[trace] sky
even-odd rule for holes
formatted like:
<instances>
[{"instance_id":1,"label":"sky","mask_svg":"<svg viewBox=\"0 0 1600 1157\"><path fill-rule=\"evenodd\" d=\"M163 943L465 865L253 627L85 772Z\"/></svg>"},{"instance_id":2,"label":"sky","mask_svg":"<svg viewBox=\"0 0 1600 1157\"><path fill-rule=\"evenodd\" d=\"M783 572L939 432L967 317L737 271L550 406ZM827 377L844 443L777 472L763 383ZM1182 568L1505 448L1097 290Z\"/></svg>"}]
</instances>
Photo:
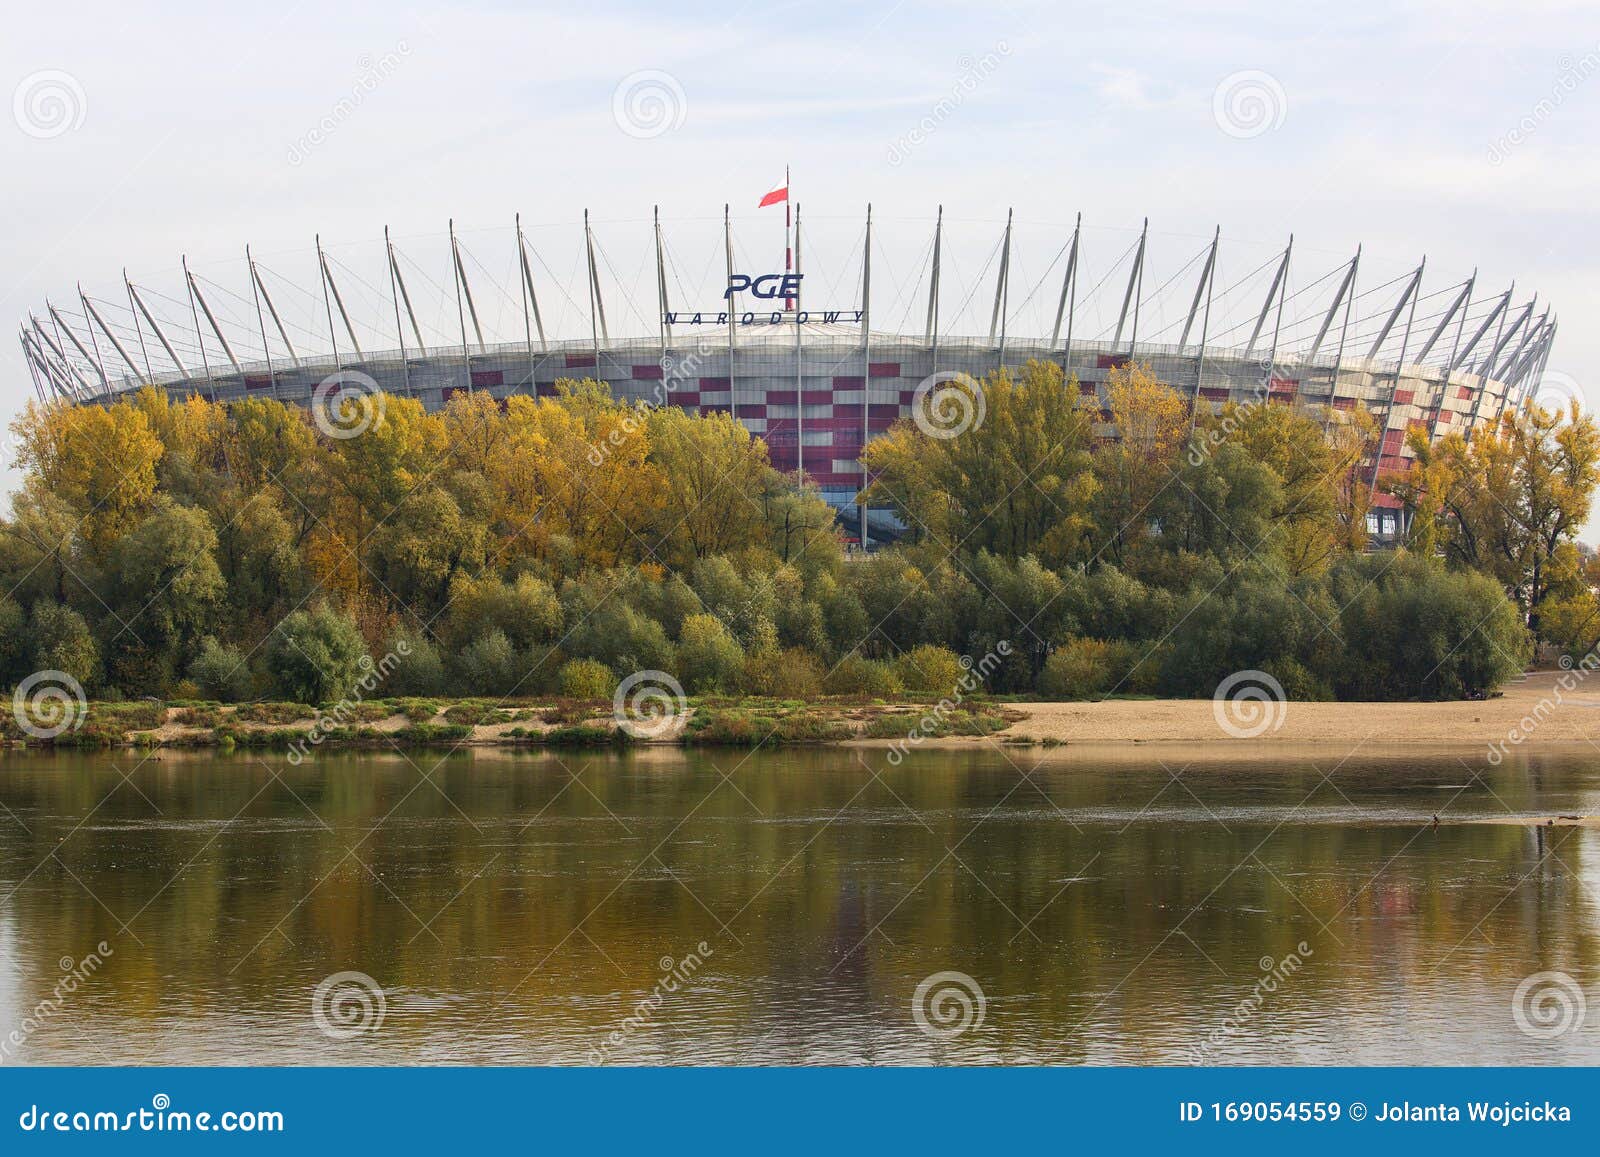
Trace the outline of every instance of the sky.
<instances>
[{"instance_id":1,"label":"sky","mask_svg":"<svg viewBox=\"0 0 1600 1157\"><path fill-rule=\"evenodd\" d=\"M450 218L491 276L504 262L512 215L561 237L552 265L565 269L586 208L626 280L636 284L652 207L705 233L732 201L744 242L768 227L754 205L791 167L796 198L818 223L818 261L839 267L869 200L886 233L906 237L899 292L907 292L936 204L975 247L960 274L977 287L985 256L1013 208L1019 228L1019 285L1043 284L1077 213L1105 270L1149 217L1153 260L1175 274L1220 224L1241 275L1296 235L1294 285L1310 284L1363 245L1371 277L1395 277L1426 256L1430 291L1478 271L1480 285L1537 294L1563 321L1547 374L1590 404L1599 402L1596 262L1600 260L1600 9L1577 2L1085 4L1080 3L640 4L156 4L60 2L8 10L0 66L13 117L0 120L0 315L18 324L45 302L119 293L122 269L181 296L180 254L208 278L238 266L245 242L281 266L304 266L315 234L355 265L390 226L403 246L441 256ZM17 340L0 341L0 415L7 423L34 393Z\"/></svg>"}]
</instances>

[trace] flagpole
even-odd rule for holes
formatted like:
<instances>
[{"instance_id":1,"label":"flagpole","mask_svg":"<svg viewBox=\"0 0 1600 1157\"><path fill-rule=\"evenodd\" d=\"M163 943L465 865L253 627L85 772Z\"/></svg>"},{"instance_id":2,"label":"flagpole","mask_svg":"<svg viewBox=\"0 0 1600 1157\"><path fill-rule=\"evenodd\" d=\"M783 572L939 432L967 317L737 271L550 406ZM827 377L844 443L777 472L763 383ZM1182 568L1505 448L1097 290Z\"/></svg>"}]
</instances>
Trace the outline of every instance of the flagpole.
<instances>
[{"instance_id":1,"label":"flagpole","mask_svg":"<svg viewBox=\"0 0 1600 1157\"><path fill-rule=\"evenodd\" d=\"M793 243L791 239L791 210L794 203L790 181L789 167L786 163L785 176L785 271L786 275L793 272ZM785 311L793 311L795 306L795 299L791 297L786 297Z\"/></svg>"}]
</instances>

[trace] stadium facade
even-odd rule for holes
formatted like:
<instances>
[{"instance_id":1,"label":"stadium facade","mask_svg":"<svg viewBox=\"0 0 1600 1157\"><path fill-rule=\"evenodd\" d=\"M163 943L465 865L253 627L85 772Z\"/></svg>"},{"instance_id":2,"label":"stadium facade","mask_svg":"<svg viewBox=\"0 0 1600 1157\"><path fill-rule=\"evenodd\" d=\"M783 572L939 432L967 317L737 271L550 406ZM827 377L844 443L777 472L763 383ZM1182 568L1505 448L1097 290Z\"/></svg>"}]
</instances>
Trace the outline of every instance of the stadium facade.
<instances>
[{"instance_id":1,"label":"stadium facade","mask_svg":"<svg viewBox=\"0 0 1600 1157\"><path fill-rule=\"evenodd\" d=\"M486 304L453 226L448 239L456 340L425 332L399 251L385 236L381 259L388 284L360 278L369 317L352 312L347 267L316 246L317 289L312 323L295 323L247 249L244 294L182 268L182 297L173 298L124 278L122 300L77 293L76 309L47 303L24 322L20 339L39 399L95 405L151 382L177 397L196 395L218 402L261 396L313 407L346 390L377 388L439 408L459 391L549 396L560 378L599 378L618 398L703 412L726 411L765 441L777 469L805 471L847 519L864 478L862 446L926 399L927 383L1042 360L1059 363L1085 399L1104 398L1106 377L1118 365L1141 362L1199 406L1266 402L1370 410L1383 433L1364 468L1373 476L1405 468L1407 430L1420 427L1432 438L1485 426L1531 397L1558 329L1550 310L1509 290L1479 295L1476 276L1424 293L1424 264L1371 290L1360 290L1361 253L1292 293L1293 242L1262 264L1252 299L1224 325L1218 318L1220 232L1194 254L1184 284L1167 279L1177 299L1159 328L1152 321L1147 224L1116 264L1091 287L1082 260L1082 225L1073 226L1032 294L1039 332L1018 334L1011 302L1016 254L1009 216L983 283L988 333L941 333L943 220L937 218L913 294L896 298L916 305L917 331L883 329L874 308L872 223L869 212L853 289L837 300L802 277L800 224L793 228L794 268L744 270L736 260L732 222L724 212L725 252L711 290L669 292L669 259L659 218L654 223L655 278L648 313L656 332L613 336L605 314L608 294L593 231L585 219L577 287L588 307L566 312L589 324L577 337L548 332L535 251L518 222L513 268L517 289L499 315L500 341L485 330ZM1099 290L1109 302L1099 332L1087 333L1085 300ZM1396 513L1381 502L1372 527L1381 537L1394 532Z\"/></svg>"}]
</instances>

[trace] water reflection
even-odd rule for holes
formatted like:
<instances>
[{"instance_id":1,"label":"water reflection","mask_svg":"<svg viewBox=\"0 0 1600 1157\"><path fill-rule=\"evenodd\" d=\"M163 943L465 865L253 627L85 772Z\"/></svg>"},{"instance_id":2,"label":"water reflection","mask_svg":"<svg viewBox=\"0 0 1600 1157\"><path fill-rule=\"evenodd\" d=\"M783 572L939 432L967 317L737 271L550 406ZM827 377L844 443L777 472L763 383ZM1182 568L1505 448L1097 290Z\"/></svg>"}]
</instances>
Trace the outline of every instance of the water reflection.
<instances>
[{"instance_id":1,"label":"water reflection","mask_svg":"<svg viewBox=\"0 0 1600 1157\"><path fill-rule=\"evenodd\" d=\"M325 756L295 768L277 756L8 754L0 758L0 1031L7 1063L585 1063L600 1055L616 1063L1191 1063L1201 1055L1221 1063L1600 1063L1600 1023L1542 1041L1518 1032L1509 1003L1520 979L1542 969L1568 972L1598 1000L1596 829L1499 822L1510 816L1600 813L1600 769L1590 758L1549 756L1491 769L1483 761L1372 756L1237 767L1170 757L1145 764L991 748L969 752L919 752L895 769L873 751L553 756L501 751ZM981 1028L948 1038L920 1031L910 1005L919 980L947 969L970 975L987 1000ZM382 988L382 1025L336 1040L313 1023L312 995L325 976L363 972ZM60 1000L61 967L104 941L111 950L100 969ZM1303 964L1263 993L1259 983L1292 954Z\"/></svg>"}]
</instances>

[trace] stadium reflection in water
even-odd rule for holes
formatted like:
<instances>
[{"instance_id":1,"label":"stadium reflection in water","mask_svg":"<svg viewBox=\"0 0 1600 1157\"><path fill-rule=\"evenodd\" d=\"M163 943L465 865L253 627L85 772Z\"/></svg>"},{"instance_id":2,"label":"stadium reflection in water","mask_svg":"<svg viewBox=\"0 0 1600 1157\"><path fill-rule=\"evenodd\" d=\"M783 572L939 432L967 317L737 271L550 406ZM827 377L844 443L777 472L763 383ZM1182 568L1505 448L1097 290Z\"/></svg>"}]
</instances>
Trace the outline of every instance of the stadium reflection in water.
<instances>
[{"instance_id":1,"label":"stadium reflection in water","mask_svg":"<svg viewBox=\"0 0 1600 1157\"><path fill-rule=\"evenodd\" d=\"M1546 756L1491 769L1479 759L1356 756L1268 765L1226 765L1201 752L1167 752L1145 764L990 747L968 752L917 752L896 769L870 751L605 755L492 752L331 755L291 768L281 756L7 754L0 796L0 1033L7 1063L1313 1063L1600 1063L1600 1028L1571 999L1600 985L1600 831L1507 821L1509 816L1600 813L1600 770L1591 758Z\"/></svg>"}]
</instances>

